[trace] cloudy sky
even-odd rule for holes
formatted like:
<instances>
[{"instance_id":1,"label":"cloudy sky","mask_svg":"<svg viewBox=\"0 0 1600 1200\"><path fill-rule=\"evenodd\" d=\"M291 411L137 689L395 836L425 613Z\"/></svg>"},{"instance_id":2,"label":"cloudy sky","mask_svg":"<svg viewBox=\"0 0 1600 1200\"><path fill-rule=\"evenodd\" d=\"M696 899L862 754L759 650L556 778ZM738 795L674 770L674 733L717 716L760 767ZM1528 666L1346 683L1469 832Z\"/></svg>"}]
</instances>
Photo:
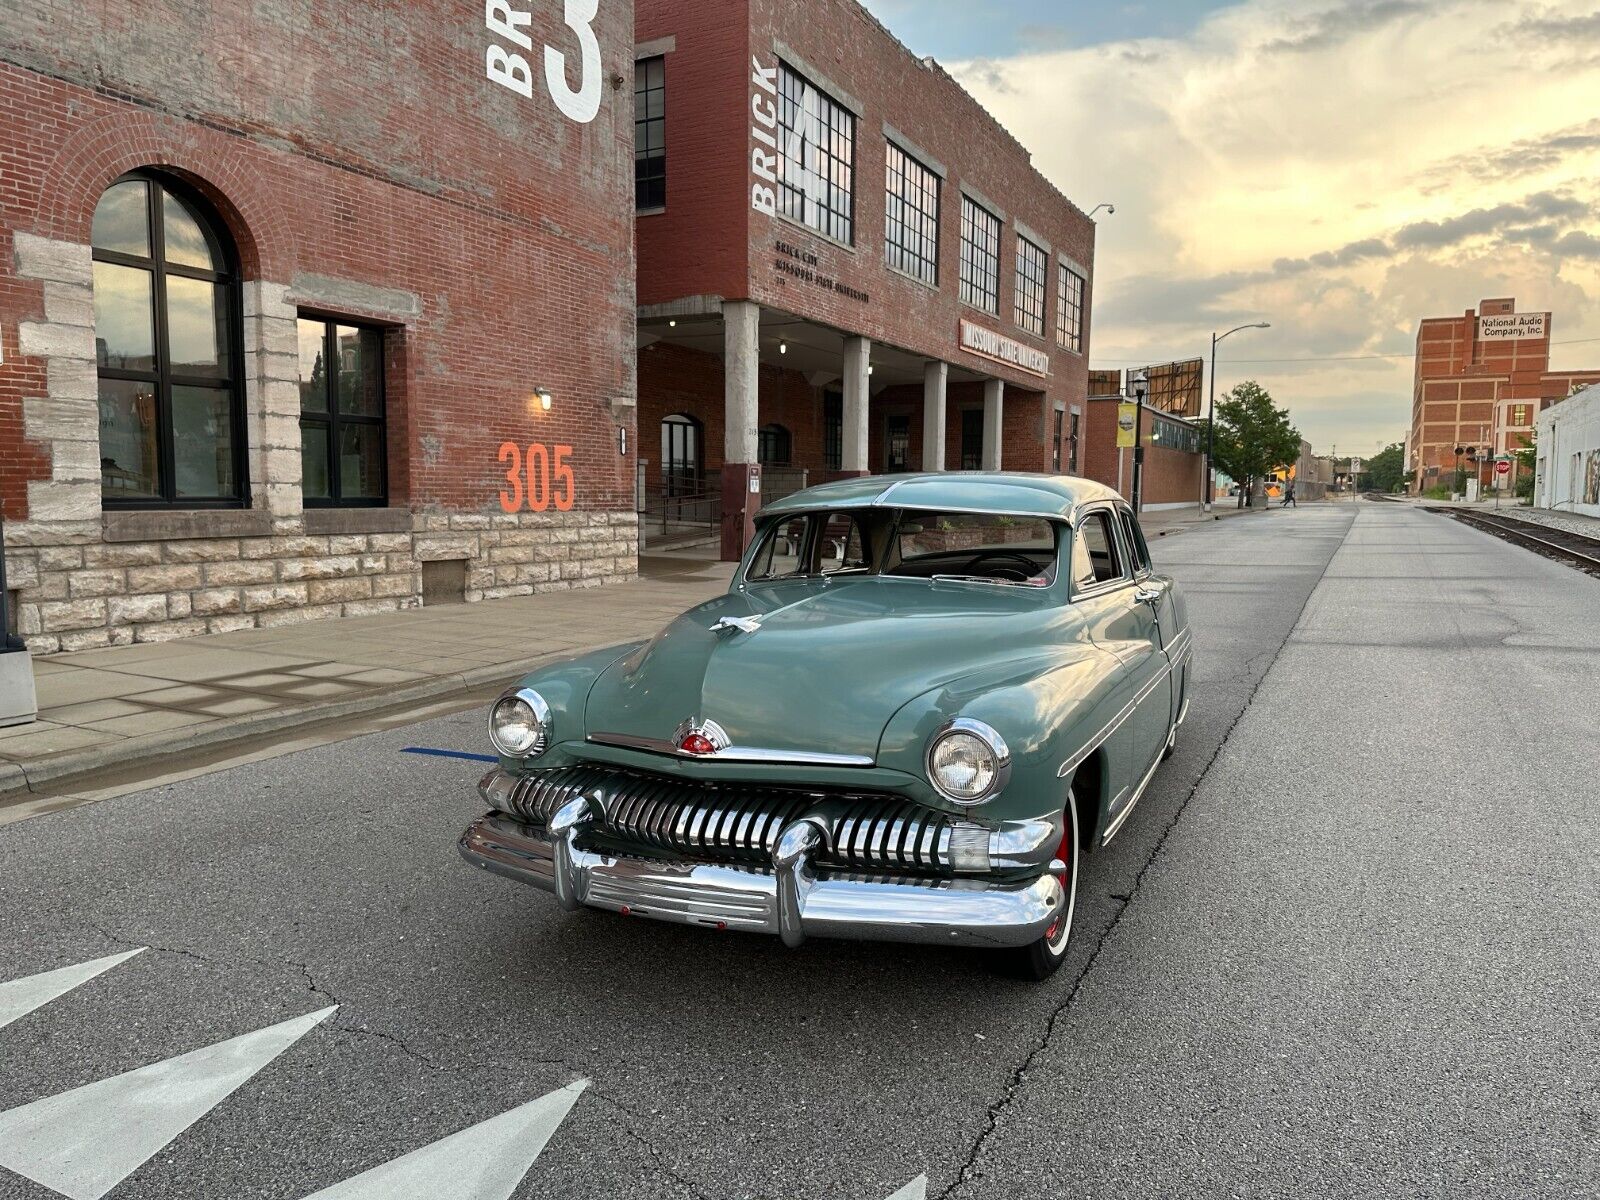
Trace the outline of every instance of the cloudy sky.
<instances>
[{"instance_id":1,"label":"cloudy sky","mask_svg":"<svg viewBox=\"0 0 1600 1200\"><path fill-rule=\"evenodd\" d=\"M1409 422L1412 347L1419 317L1459 313L1486 297L1515 295L1520 310L1553 310L1556 366L1600 366L1600 0L1252 0L1234 5L1195 0L1087 3L1076 0L864 0L915 52L934 55L1033 152L1036 165L1082 208L1114 201L1116 215L1100 214L1091 363L1099 367L1205 355L1212 331L1264 319L1273 329L1238 333L1219 349L1218 388L1252 376L1267 386L1317 448L1367 454L1402 435Z\"/></svg>"}]
</instances>

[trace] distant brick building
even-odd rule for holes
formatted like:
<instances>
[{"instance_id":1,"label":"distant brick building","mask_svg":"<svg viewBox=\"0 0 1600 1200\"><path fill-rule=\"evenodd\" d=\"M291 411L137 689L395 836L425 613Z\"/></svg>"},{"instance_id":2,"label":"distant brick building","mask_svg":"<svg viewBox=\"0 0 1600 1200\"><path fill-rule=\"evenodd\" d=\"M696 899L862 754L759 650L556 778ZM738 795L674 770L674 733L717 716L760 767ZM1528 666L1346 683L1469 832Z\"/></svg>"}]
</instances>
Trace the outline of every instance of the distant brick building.
<instances>
[{"instance_id":1,"label":"distant brick building","mask_svg":"<svg viewBox=\"0 0 1600 1200\"><path fill-rule=\"evenodd\" d=\"M0 491L16 621L36 652L91 647L394 608L595 583L634 572L634 215L628 185L633 7L607 2L594 20L567 29L547 5L525 27L516 6L419 0L405 6L198 3L122 6L0 0Z\"/></svg>"},{"instance_id":2,"label":"distant brick building","mask_svg":"<svg viewBox=\"0 0 1600 1200\"><path fill-rule=\"evenodd\" d=\"M761 497L846 474L973 468L1073 471L1072 422L1083 413L1094 246L1094 224L1032 167L1029 153L932 60L915 57L854 0L639 0L635 73L639 283L639 429L647 490L669 511L693 510L691 497L720 495L725 555L740 550Z\"/></svg>"},{"instance_id":3,"label":"distant brick building","mask_svg":"<svg viewBox=\"0 0 1600 1200\"><path fill-rule=\"evenodd\" d=\"M1143 369L1147 386L1156 381L1157 391L1148 393L1138 424L1138 444L1145 451L1140 510L1171 509L1201 504L1204 493L1204 426L1196 420L1199 410L1199 361L1190 360ZM1132 400L1134 370L1098 369L1089 372L1087 414L1083 429L1082 474L1114 488L1132 500L1135 448L1117 446L1119 406ZM1181 374L1168 368L1183 368Z\"/></svg>"},{"instance_id":4,"label":"distant brick building","mask_svg":"<svg viewBox=\"0 0 1600 1200\"><path fill-rule=\"evenodd\" d=\"M1518 313L1513 297L1484 300L1458 317L1426 318L1420 323L1416 342L1412 420L1408 443L1408 466L1414 491L1452 482L1458 466L1488 481L1490 457L1524 448L1524 438L1531 441L1538 414L1582 385L1600 381L1600 369L1551 371L1549 365L1553 322L1550 312Z\"/></svg>"}]
</instances>

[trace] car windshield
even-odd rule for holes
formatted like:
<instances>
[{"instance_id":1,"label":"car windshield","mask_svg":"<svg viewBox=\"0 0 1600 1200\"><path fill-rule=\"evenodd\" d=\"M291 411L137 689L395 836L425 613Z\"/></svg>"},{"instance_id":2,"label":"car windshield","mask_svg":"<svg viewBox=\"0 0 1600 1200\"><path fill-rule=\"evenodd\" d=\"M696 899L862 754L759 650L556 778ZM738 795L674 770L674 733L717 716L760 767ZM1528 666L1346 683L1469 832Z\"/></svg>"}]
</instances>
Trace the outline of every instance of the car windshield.
<instances>
[{"instance_id":1,"label":"car windshield","mask_svg":"<svg viewBox=\"0 0 1600 1200\"><path fill-rule=\"evenodd\" d=\"M746 576L749 582L801 577L878 574L901 578L950 579L1018 586L1047 587L1056 579L1057 525L1046 518L1004 514L870 508L796 515L771 523L764 530Z\"/></svg>"}]
</instances>

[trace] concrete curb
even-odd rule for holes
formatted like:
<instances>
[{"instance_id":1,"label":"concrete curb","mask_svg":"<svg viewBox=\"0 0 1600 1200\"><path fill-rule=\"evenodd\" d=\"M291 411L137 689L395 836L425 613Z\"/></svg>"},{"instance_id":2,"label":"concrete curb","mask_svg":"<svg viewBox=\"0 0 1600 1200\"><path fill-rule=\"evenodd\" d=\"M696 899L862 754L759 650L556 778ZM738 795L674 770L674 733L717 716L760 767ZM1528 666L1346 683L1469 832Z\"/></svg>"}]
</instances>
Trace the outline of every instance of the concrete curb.
<instances>
[{"instance_id":1,"label":"concrete curb","mask_svg":"<svg viewBox=\"0 0 1600 1200\"><path fill-rule=\"evenodd\" d=\"M0 804L21 794L36 794L48 784L51 791L60 790L71 781L110 770L140 766L176 752L211 749L275 733L286 733L316 724L370 714L512 682L539 665L577 652L565 650L510 663L491 664L464 672L444 675L398 687L375 689L367 695L262 712L64 752L34 759L0 761Z\"/></svg>"}]
</instances>

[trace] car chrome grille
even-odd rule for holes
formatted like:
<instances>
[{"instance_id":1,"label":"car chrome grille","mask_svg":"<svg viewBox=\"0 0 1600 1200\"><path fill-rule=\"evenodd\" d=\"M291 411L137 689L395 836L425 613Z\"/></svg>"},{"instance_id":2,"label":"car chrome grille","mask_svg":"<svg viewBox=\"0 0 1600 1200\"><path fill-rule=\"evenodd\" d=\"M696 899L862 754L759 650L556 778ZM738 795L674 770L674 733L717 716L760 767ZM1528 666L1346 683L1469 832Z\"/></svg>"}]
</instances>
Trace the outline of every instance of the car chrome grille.
<instances>
[{"instance_id":1,"label":"car chrome grille","mask_svg":"<svg viewBox=\"0 0 1600 1200\"><path fill-rule=\"evenodd\" d=\"M591 828L600 836L644 848L656 848L695 858L766 864L783 829L802 815L827 812L827 852L817 858L819 865L865 869L899 869L948 874L952 819L888 793L796 790L729 783L708 784L593 765L577 765L529 774L517 782L508 802L515 815L542 825L566 802L581 795L599 798L606 817Z\"/></svg>"}]
</instances>

